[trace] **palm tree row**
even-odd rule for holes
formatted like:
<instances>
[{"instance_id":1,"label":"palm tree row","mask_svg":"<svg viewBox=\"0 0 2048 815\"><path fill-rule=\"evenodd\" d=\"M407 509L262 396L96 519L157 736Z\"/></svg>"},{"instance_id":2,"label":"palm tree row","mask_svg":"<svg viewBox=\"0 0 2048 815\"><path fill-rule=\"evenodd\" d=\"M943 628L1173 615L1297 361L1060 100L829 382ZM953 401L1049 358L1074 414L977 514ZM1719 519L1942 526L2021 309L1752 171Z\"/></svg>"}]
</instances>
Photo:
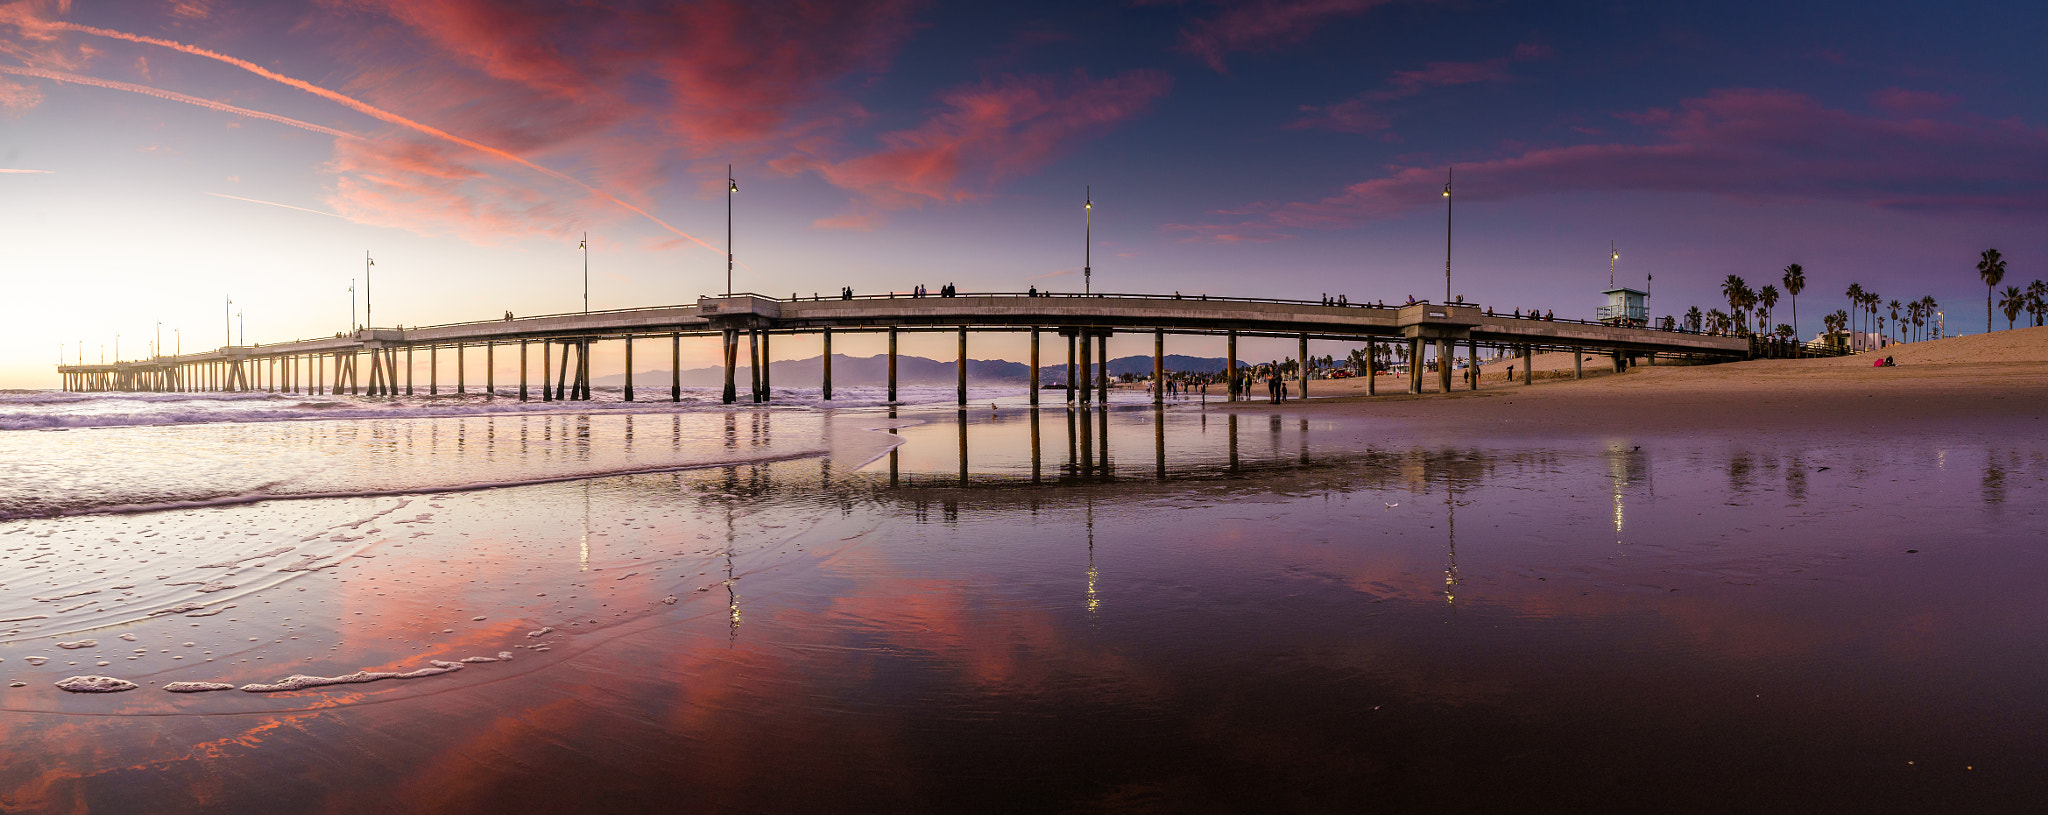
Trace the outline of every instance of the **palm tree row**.
<instances>
[{"instance_id":1,"label":"palm tree row","mask_svg":"<svg viewBox=\"0 0 2048 815\"><path fill-rule=\"evenodd\" d=\"M2048 314L2048 284L2036 279L2024 289L2014 286L2007 286L2003 292L1998 306L2008 318L2008 330L2012 329L2020 314L2025 313L2034 317L2034 326L2042 326L2044 314Z\"/></svg>"}]
</instances>

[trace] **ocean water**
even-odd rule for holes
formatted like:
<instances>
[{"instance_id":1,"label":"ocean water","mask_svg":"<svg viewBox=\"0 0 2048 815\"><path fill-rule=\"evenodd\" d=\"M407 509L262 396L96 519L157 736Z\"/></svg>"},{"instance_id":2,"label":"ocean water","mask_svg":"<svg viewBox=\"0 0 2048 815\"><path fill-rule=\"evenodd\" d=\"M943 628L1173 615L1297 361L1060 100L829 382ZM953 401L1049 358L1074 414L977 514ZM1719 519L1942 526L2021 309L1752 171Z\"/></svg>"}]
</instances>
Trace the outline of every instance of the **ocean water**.
<instances>
[{"instance_id":1,"label":"ocean water","mask_svg":"<svg viewBox=\"0 0 2048 815\"><path fill-rule=\"evenodd\" d=\"M2044 791L2048 611L2035 584L2048 565L2048 440L1962 422L1892 439L1855 432L1749 439L1673 434L1487 434L1353 415L1183 401L1157 411L1130 394L1107 410L1027 409L1016 392L976 392L965 411L935 388L911 405L572 404L375 400L97 399L12 394L0 445L0 738L0 811L257 811L305 807L410 811L1325 811L1376 808L1464 811L2019 810ZM58 684L85 675L134 684L116 693L71 693ZM177 694L173 682L226 689Z\"/></svg>"}]
</instances>

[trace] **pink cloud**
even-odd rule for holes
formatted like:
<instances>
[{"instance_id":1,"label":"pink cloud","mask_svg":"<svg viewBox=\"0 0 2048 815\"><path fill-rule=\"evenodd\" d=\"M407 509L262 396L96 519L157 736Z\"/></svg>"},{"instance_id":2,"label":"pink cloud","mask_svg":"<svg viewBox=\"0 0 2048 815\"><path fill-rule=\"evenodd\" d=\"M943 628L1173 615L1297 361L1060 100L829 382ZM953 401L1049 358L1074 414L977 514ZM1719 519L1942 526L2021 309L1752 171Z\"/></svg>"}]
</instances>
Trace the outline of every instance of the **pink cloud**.
<instances>
[{"instance_id":1,"label":"pink cloud","mask_svg":"<svg viewBox=\"0 0 2048 815\"><path fill-rule=\"evenodd\" d=\"M9 112L25 111L39 105L43 99L41 91L33 85L26 85L0 77L0 111Z\"/></svg>"},{"instance_id":2,"label":"pink cloud","mask_svg":"<svg viewBox=\"0 0 2048 815\"><path fill-rule=\"evenodd\" d=\"M1181 49L1201 59L1217 71L1224 71L1224 56L1236 52L1255 52L1273 50L1305 39L1319 27L1333 20L1355 15L1396 0L1239 0L1221 4L1226 7L1213 17L1196 21L1182 31Z\"/></svg>"},{"instance_id":3,"label":"pink cloud","mask_svg":"<svg viewBox=\"0 0 2048 815\"><path fill-rule=\"evenodd\" d=\"M1871 94L1872 105L1878 109L1897 116L1909 117L1934 115L1946 112L1960 104L1960 97L1932 92L1916 91L1892 87Z\"/></svg>"},{"instance_id":4,"label":"pink cloud","mask_svg":"<svg viewBox=\"0 0 2048 815\"><path fill-rule=\"evenodd\" d=\"M451 235L485 245L533 235L566 235L579 220L576 209L528 188L505 182L469 167L449 146L439 142L395 140L371 141L341 140L327 169L336 176L334 190L324 201L340 215L360 223L399 228L430 235Z\"/></svg>"},{"instance_id":5,"label":"pink cloud","mask_svg":"<svg viewBox=\"0 0 2048 815\"><path fill-rule=\"evenodd\" d=\"M927 202L958 202L973 199L989 184L1039 168L1079 140L1097 135L1143 112L1170 88L1170 79L1162 73L1141 70L1098 81L1079 74L1064 83L1045 77L1016 77L959 88L940 94L945 109L916 128L881 135L882 150L840 161L821 157L819 144L772 163L784 172L814 171L833 185L860 193L869 204L884 209L920 206Z\"/></svg>"},{"instance_id":6,"label":"pink cloud","mask_svg":"<svg viewBox=\"0 0 2048 815\"><path fill-rule=\"evenodd\" d=\"M1308 115L1286 126L1292 129L1314 128L1364 134L1380 133L1391 128L1391 118L1377 109L1382 104L1419 95L1432 88L1470 84L1506 82L1514 78L1507 68L1511 61L1549 58L1551 51L1547 46L1525 44L1517 47L1511 56L1476 62L1430 62L1422 69L1397 71L1382 88L1362 93L1351 99L1325 106L1304 106L1300 109Z\"/></svg>"},{"instance_id":7,"label":"pink cloud","mask_svg":"<svg viewBox=\"0 0 2048 815\"><path fill-rule=\"evenodd\" d=\"M1801 93L1765 89L1733 89L1685 101L1676 109L1617 116L1653 129L1656 137L1647 144L1610 143L1531 149L1509 157L1457 165L1462 201L1495 201L1571 191L1684 192L1773 201L1849 201L1890 209L1935 212L1984 211L2039 211L2048 208L2048 130L2014 121L1967 117L1943 121L1876 118L1825 107ZM1209 228L1233 235L1257 229L1339 228L1392 217L1441 203L1442 167L1393 167L1387 176L1353 184L1326 199L1275 206L1263 219Z\"/></svg>"}]
</instances>

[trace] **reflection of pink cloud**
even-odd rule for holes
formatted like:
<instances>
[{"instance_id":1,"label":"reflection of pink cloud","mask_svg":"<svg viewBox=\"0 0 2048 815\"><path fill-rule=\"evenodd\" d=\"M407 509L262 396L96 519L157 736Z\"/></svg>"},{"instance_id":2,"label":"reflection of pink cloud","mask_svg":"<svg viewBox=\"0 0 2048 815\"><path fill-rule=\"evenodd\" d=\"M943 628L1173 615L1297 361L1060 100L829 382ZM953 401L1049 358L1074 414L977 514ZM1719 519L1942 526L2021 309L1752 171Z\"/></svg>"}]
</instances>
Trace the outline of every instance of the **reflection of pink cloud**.
<instances>
[{"instance_id":1,"label":"reflection of pink cloud","mask_svg":"<svg viewBox=\"0 0 2048 815\"><path fill-rule=\"evenodd\" d=\"M809 154L797 154L775 162L776 168L789 172L811 169L836 186L862 193L874 205L885 208L917 207L928 201L955 202L976 198L978 187L1041 167L1074 141L1105 130L1142 112L1169 88L1170 80L1162 73L1140 70L1096 82L1081 74L1065 84L1043 77L1012 78L956 89L940 96L947 109L914 129L883 134L881 151L837 162Z\"/></svg>"},{"instance_id":2,"label":"reflection of pink cloud","mask_svg":"<svg viewBox=\"0 0 2048 815\"><path fill-rule=\"evenodd\" d=\"M1304 39L1319 26L1338 18L1354 15L1394 0L1244 0L1231 3L1215 17L1198 21L1182 31L1181 49L1203 60L1216 70L1223 71L1223 56L1233 52L1253 52L1273 49Z\"/></svg>"},{"instance_id":3,"label":"reflection of pink cloud","mask_svg":"<svg viewBox=\"0 0 2048 815\"><path fill-rule=\"evenodd\" d=\"M1659 109L1617 117L1655 130L1657 138L1647 144L1608 143L1528 150L1507 158L1457 165L1462 200L1493 201L1570 191L1638 191L1707 193L1748 199L1853 201L1891 209L1931 211L2048 209L2048 130L2010 120L1996 121L1967 117L1949 120L1875 118L1824 107L1809 97L1785 90L1721 90L1682 103L1677 110ZM1325 199L1278 206L1262 219L1236 225L1230 230L1345 227L1441 204L1442 168L1405 166L1382 178L1356 183Z\"/></svg>"}]
</instances>

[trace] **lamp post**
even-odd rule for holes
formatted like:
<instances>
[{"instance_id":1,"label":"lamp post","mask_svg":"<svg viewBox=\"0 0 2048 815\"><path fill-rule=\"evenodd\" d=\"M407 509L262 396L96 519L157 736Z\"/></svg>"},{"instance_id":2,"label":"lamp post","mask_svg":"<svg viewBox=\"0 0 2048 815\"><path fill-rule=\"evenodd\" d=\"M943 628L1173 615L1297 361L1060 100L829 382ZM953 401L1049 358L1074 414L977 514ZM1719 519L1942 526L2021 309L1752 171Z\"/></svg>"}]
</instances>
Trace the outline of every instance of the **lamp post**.
<instances>
[{"instance_id":1,"label":"lamp post","mask_svg":"<svg viewBox=\"0 0 2048 815\"><path fill-rule=\"evenodd\" d=\"M243 311L238 310L236 313L238 324L238 345L246 344L246 326L245 315Z\"/></svg>"},{"instance_id":2,"label":"lamp post","mask_svg":"<svg viewBox=\"0 0 2048 815\"><path fill-rule=\"evenodd\" d=\"M1084 187L1084 295L1092 292L1091 280L1092 276L1092 188Z\"/></svg>"},{"instance_id":3,"label":"lamp post","mask_svg":"<svg viewBox=\"0 0 2048 815\"><path fill-rule=\"evenodd\" d=\"M349 324L352 331L359 325L356 320L357 315L356 306L356 281L352 279L351 284L348 290L350 295L351 303L351 318Z\"/></svg>"},{"instance_id":4,"label":"lamp post","mask_svg":"<svg viewBox=\"0 0 2048 815\"><path fill-rule=\"evenodd\" d=\"M370 279L370 267L374 266L374 262L368 250L365 251L365 273L363 281L364 320L362 326L367 327L373 323L371 300Z\"/></svg>"},{"instance_id":5,"label":"lamp post","mask_svg":"<svg viewBox=\"0 0 2048 815\"><path fill-rule=\"evenodd\" d=\"M159 319L156 324L155 336L153 342L153 356L160 356L161 322Z\"/></svg>"},{"instance_id":6,"label":"lamp post","mask_svg":"<svg viewBox=\"0 0 2048 815\"><path fill-rule=\"evenodd\" d=\"M232 316L232 308L233 302L231 297L227 297L224 306L224 347L229 347L233 345Z\"/></svg>"},{"instance_id":7,"label":"lamp post","mask_svg":"<svg viewBox=\"0 0 2048 815\"><path fill-rule=\"evenodd\" d=\"M589 312L588 303L588 263L587 232L585 232L582 241L580 241L579 246L583 253L584 269L583 281L584 285L583 301L584 305L583 311L587 314Z\"/></svg>"},{"instance_id":8,"label":"lamp post","mask_svg":"<svg viewBox=\"0 0 2048 815\"><path fill-rule=\"evenodd\" d=\"M1447 181L1443 189L1443 194L1446 204L1446 266L1445 270L1446 284L1446 291L1445 304L1448 305L1452 302L1451 287L1452 211L1452 181L1454 174L1454 168L1447 168Z\"/></svg>"},{"instance_id":9,"label":"lamp post","mask_svg":"<svg viewBox=\"0 0 2048 815\"><path fill-rule=\"evenodd\" d=\"M733 175L732 165L728 164L728 226L727 245L726 296L730 297L732 293L733 256L733 197L738 191L737 183Z\"/></svg>"},{"instance_id":10,"label":"lamp post","mask_svg":"<svg viewBox=\"0 0 2048 815\"><path fill-rule=\"evenodd\" d=\"M1618 259L1618 252L1614 247L1612 240L1610 246L1611 257L1610 258L1610 289L1614 288L1615 272L1615 263Z\"/></svg>"}]
</instances>

